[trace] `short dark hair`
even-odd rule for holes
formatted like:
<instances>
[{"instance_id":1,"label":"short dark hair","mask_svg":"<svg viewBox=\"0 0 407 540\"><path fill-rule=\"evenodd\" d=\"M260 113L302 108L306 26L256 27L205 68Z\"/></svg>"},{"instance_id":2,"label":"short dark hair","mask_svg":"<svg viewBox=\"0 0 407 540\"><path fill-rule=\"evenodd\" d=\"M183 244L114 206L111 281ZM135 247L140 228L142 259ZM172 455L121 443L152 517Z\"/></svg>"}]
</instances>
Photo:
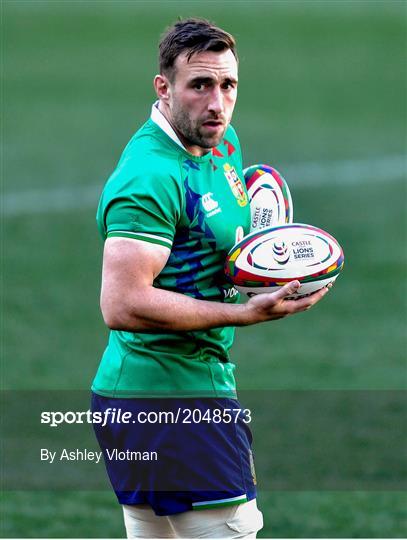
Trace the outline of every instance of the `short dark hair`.
<instances>
[{"instance_id":1,"label":"short dark hair","mask_svg":"<svg viewBox=\"0 0 407 540\"><path fill-rule=\"evenodd\" d=\"M193 18L180 20L167 29L163 35L159 44L159 64L160 74L164 74L172 81L175 75L175 62L177 57L182 53L187 51L187 61L194 54L205 51L212 51L219 52L230 49L237 60L236 43L233 36L205 19Z\"/></svg>"}]
</instances>

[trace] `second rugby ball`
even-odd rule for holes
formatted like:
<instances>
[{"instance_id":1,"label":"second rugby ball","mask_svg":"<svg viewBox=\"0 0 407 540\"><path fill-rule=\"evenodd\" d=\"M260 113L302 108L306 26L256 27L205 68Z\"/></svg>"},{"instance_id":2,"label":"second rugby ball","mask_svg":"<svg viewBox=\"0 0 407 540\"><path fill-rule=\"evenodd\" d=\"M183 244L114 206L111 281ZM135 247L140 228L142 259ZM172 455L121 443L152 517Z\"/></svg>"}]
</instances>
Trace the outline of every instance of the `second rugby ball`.
<instances>
[{"instance_id":1,"label":"second rugby ball","mask_svg":"<svg viewBox=\"0 0 407 540\"><path fill-rule=\"evenodd\" d=\"M275 169L268 165L262 164L257 164L249 167L244 170L244 176L249 198L251 217L251 232L265 228L293 222L293 205L290 191L286 182L281 174Z\"/></svg>"}]
</instances>

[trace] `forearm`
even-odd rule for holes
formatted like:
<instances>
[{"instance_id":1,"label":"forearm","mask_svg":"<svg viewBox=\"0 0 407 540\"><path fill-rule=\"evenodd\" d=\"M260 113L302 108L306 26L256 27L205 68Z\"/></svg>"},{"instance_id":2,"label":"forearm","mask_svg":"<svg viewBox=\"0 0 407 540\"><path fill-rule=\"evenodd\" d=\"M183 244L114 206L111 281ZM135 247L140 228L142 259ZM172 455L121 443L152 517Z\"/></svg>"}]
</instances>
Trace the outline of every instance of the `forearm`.
<instances>
[{"instance_id":1,"label":"forearm","mask_svg":"<svg viewBox=\"0 0 407 540\"><path fill-rule=\"evenodd\" d=\"M239 326L251 324L250 309L245 305L207 301L195 299L186 295L148 286L126 296L125 300L121 297L102 297L101 307L106 324L112 329L135 332L136 331L147 332L155 330L184 331L204 330L217 327L232 326Z\"/></svg>"},{"instance_id":2,"label":"forearm","mask_svg":"<svg viewBox=\"0 0 407 540\"><path fill-rule=\"evenodd\" d=\"M105 322L111 329L135 332L172 331L177 332L203 330L220 327L249 325L281 318L308 309L326 295L327 289L318 291L310 296L296 300L286 300L301 287L298 281L289 282L276 292L257 295L244 304L235 304L195 299L186 295L153 287L154 280L165 266L170 252L168 248L153 246L145 242L123 238L109 238L105 244L101 297L101 308Z\"/></svg>"}]
</instances>

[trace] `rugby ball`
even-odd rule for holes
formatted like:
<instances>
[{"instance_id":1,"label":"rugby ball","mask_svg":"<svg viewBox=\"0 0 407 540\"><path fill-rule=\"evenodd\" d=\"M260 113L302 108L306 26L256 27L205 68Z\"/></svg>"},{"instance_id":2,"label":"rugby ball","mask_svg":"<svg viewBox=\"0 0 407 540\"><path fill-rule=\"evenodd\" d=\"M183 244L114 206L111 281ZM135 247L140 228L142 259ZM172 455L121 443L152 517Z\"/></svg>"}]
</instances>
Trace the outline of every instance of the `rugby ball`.
<instances>
[{"instance_id":1,"label":"rugby ball","mask_svg":"<svg viewBox=\"0 0 407 540\"><path fill-rule=\"evenodd\" d=\"M311 294L332 282L337 278L344 265L344 256L342 248L330 234L316 227L305 224L293 223L265 229L251 233L238 242L229 252L225 264L225 273L229 281L233 283L239 291L251 296L257 294L274 292L287 283L293 280L297 280L302 284L297 293L293 294L291 298L297 298Z\"/></svg>"},{"instance_id":2,"label":"rugby ball","mask_svg":"<svg viewBox=\"0 0 407 540\"><path fill-rule=\"evenodd\" d=\"M261 164L257 164L249 167L244 170L244 176L249 199L251 216L251 226L250 231L258 230L269 227L291 223L293 220L293 206L290 191L286 182L280 173L275 169L267 165Z\"/></svg>"}]
</instances>

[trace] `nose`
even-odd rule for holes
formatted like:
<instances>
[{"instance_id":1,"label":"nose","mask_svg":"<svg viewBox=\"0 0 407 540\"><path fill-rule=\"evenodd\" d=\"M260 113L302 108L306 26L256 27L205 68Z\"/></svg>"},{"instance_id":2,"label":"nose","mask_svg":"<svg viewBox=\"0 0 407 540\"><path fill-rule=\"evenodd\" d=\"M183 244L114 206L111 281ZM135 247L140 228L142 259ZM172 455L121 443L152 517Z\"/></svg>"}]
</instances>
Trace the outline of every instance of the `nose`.
<instances>
[{"instance_id":1,"label":"nose","mask_svg":"<svg viewBox=\"0 0 407 540\"><path fill-rule=\"evenodd\" d=\"M208 111L213 113L217 115L223 113L224 107L223 96L221 88L215 86L212 90L211 94L210 95L210 99L208 105Z\"/></svg>"}]
</instances>

